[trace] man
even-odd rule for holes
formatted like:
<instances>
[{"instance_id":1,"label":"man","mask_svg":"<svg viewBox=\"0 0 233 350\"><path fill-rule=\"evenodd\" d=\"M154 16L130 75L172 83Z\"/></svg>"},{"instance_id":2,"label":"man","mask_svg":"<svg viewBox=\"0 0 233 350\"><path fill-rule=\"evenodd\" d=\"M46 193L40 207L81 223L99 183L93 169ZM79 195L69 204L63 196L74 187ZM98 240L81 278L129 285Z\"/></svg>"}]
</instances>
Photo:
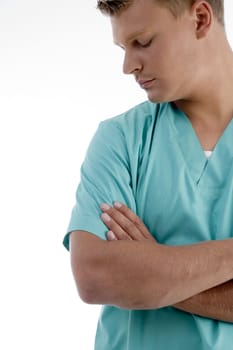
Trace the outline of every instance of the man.
<instances>
[{"instance_id":1,"label":"man","mask_svg":"<svg viewBox=\"0 0 233 350\"><path fill-rule=\"evenodd\" d=\"M102 12L110 16L114 40L125 52L123 69L125 74L132 74L147 94L149 100L125 113L101 123L89 147L82 169L82 177L77 193L77 202L72 214L64 245L71 250L71 266L80 296L85 302L105 305L100 316L96 338L95 350L205 350L209 349L228 350L233 349L233 172L233 66L232 51L226 38L223 15L223 1L219 0L131 0L100 0L97 5Z\"/></svg>"}]
</instances>

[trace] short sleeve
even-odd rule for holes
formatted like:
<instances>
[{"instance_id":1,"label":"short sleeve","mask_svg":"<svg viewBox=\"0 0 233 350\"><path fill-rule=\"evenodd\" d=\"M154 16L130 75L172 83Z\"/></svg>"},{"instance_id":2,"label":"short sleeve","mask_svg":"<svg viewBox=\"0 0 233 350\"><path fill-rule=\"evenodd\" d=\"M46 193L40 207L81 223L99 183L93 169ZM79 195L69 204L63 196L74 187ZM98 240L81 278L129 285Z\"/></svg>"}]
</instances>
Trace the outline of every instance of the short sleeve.
<instances>
[{"instance_id":1,"label":"short sleeve","mask_svg":"<svg viewBox=\"0 0 233 350\"><path fill-rule=\"evenodd\" d=\"M76 203L72 211L71 216L66 235L63 241L64 246L69 250L69 233L75 230L87 231L96 235L102 239L106 239L107 228L103 223L100 217L101 213L100 204L104 202L110 204L115 201L119 201L125 204L134 211L136 211L135 197L133 196L130 164L127 147L126 137L118 124L113 120L109 119L101 123L98 128L88 148L85 159L82 165L81 170L80 182L76 194Z\"/></svg>"}]
</instances>

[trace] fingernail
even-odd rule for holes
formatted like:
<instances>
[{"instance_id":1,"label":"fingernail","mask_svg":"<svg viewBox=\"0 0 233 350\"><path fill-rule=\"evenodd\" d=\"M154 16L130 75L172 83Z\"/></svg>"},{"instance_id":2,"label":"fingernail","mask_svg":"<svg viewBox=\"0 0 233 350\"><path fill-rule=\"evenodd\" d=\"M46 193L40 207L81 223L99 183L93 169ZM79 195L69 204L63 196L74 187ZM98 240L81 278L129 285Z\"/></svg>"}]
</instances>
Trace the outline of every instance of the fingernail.
<instances>
[{"instance_id":1,"label":"fingernail","mask_svg":"<svg viewBox=\"0 0 233 350\"><path fill-rule=\"evenodd\" d=\"M108 222L111 220L110 216L107 214L105 213L101 215L101 216L103 220L103 221Z\"/></svg>"},{"instance_id":2,"label":"fingernail","mask_svg":"<svg viewBox=\"0 0 233 350\"><path fill-rule=\"evenodd\" d=\"M101 210L106 211L104 210L109 210L110 208L110 206L108 204L104 203L103 202L100 206Z\"/></svg>"},{"instance_id":3,"label":"fingernail","mask_svg":"<svg viewBox=\"0 0 233 350\"><path fill-rule=\"evenodd\" d=\"M123 205L119 202L114 202L114 207L119 208L123 207L121 206Z\"/></svg>"},{"instance_id":4,"label":"fingernail","mask_svg":"<svg viewBox=\"0 0 233 350\"><path fill-rule=\"evenodd\" d=\"M107 234L107 239L110 240L116 240L116 236L115 235L112 231L108 231Z\"/></svg>"}]
</instances>

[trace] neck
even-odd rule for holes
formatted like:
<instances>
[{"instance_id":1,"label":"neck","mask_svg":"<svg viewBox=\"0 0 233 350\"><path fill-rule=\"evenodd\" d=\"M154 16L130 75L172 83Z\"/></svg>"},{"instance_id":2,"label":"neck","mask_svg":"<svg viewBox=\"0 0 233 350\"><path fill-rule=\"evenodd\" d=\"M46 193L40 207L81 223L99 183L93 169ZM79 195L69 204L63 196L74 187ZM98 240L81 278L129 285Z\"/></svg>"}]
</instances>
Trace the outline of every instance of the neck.
<instances>
[{"instance_id":1,"label":"neck","mask_svg":"<svg viewBox=\"0 0 233 350\"><path fill-rule=\"evenodd\" d=\"M230 121L233 117L233 53L227 41L225 40L218 47L218 52L216 52L216 48L213 48L211 55L208 55L202 73L202 77L187 98L181 99L174 102L190 119L190 120L194 122L198 120L200 123L207 124L223 125Z\"/></svg>"}]
</instances>

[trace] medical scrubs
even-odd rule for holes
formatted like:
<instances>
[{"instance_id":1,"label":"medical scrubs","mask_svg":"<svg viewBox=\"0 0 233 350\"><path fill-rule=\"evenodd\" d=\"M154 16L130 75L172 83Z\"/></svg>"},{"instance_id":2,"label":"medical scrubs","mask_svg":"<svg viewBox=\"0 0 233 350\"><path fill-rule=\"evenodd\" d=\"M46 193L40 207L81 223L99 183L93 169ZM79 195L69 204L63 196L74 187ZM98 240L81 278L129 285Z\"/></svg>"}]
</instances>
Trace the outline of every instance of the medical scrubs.
<instances>
[{"instance_id":1,"label":"medical scrubs","mask_svg":"<svg viewBox=\"0 0 233 350\"><path fill-rule=\"evenodd\" d=\"M81 181L77 190L76 203L72 213L67 233L64 239L64 244L69 250L69 232L76 230L85 230L105 240L107 229L100 218L99 204L103 202L111 203L118 201L125 203L141 218L158 242L168 245L185 245L200 241L230 238L233 234L233 119L229 123L209 158L206 157L188 117L172 103L155 104L147 101L122 114L101 123L90 144L81 171ZM111 306L103 306L99 320L97 329L95 350L233 350L233 325L183 312L169 306L155 310L127 310Z\"/></svg>"}]
</instances>

